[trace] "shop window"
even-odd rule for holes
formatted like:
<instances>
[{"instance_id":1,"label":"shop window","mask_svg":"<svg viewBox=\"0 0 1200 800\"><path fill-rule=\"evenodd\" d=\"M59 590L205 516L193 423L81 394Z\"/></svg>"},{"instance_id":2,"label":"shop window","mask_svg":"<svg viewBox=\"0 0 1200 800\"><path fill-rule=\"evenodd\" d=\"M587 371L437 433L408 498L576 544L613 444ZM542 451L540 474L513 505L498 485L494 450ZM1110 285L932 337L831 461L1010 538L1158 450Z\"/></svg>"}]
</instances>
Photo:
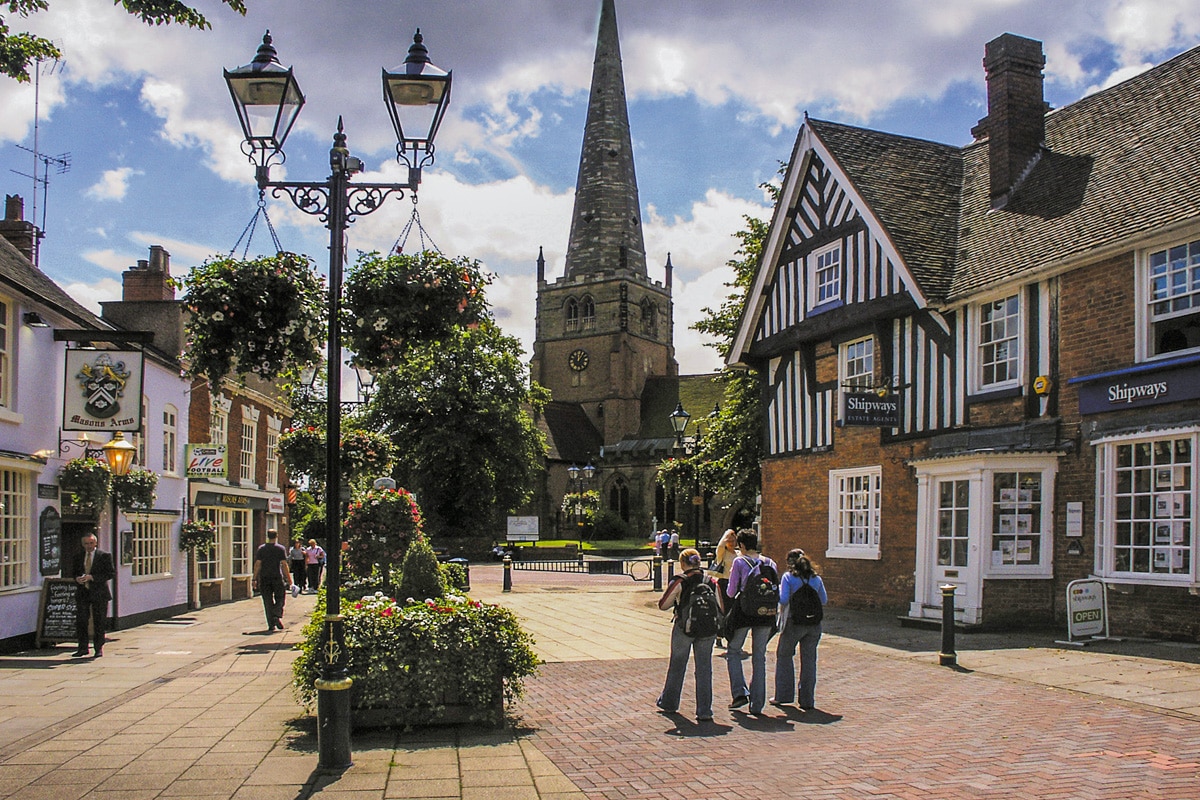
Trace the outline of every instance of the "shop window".
<instances>
[{"instance_id":1,"label":"shop window","mask_svg":"<svg viewBox=\"0 0 1200 800\"><path fill-rule=\"evenodd\" d=\"M1098 524L1101 547L1101 574L1110 577L1132 578L1151 583L1191 583L1195 553L1195 477L1197 434L1194 430L1188 434L1107 442L1098 447L1099 520Z\"/></svg>"},{"instance_id":2,"label":"shop window","mask_svg":"<svg viewBox=\"0 0 1200 800\"><path fill-rule=\"evenodd\" d=\"M143 577L169 575L171 567L171 533L175 518L151 518L132 520L131 525L133 533L133 560L130 573L134 577Z\"/></svg>"},{"instance_id":3,"label":"shop window","mask_svg":"<svg viewBox=\"0 0 1200 800\"><path fill-rule=\"evenodd\" d=\"M878 559L880 555L881 485L881 467L874 467L829 471L829 547L826 557L872 559Z\"/></svg>"},{"instance_id":4,"label":"shop window","mask_svg":"<svg viewBox=\"0 0 1200 800\"><path fill-rule=\"evenodd\" d=\"M232 573L235 577L250 575L252 571L250 531L250 512L243 510L229 510L222 513L228 516L229 540L231 544L231 563Z\"/></svg>"},{"instance_id":5,"label":"shop window","mask_svg":"<svg viewBox=\"0 0 1200 800\"><path fill-rule=\"evenodd\" d=\"M996 472L992 476L991 511L991 566L995 572L1002 568L1036 566L1043 562L1043 537L1048 534L1044 527L1045 516L1043 486L1044 480L1042 472Z\"/></svg>"},{"instance_id":6,"label":"shop window","mask_svg":"<svg viewBox=\"0 0 1200 800\"><path fill-rule=\"evenodd\" d=\"M196 548L196 561L197 573L199 580L217 580L223 578L223 573L220 556L222 541L228 541L228 529L223 527L221 523L221 509L213 507L197 507L194 515L197 520L211 522L216 528L216 535L213 545L207 548Z\"/></svg>"},{"instance_id":7,"label":"shop window","mask_svg":"<svg viewBox=\"0 0 1200 800\"><path fill-rule=\"evenodd\" d=\"M28 586L31 579L31 537L32 525L31 475L28 471L0 467L0 555L0 591Z\"/></svg>"}]
</instances>

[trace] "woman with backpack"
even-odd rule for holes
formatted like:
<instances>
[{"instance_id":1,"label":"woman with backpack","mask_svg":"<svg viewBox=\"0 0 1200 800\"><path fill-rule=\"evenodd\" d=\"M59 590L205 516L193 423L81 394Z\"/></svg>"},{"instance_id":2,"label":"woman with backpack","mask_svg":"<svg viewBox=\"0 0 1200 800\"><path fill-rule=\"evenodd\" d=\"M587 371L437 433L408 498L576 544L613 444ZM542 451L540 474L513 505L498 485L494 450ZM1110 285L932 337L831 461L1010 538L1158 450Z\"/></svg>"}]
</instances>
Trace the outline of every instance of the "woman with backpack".
<instances>
[{"instance_id":1,"label":"woman with backpack","mask_svg":"<svg viewBox=\"0 0 1200 800\"><path fill-rule=\"evenodd\" d=\"M679 562L680 574L671 580L658 603L660 610L674 610L670 649L670 659L664 686L655 704L664 712L675 714L678 710L689 654L694 657L694 669L697 722L712 721L712 650L723 606L715 581L703 573L701 556L695 548L687 548L680 553Z\"/></svg>"},{"instance_id":2,"label":"woman with backpack","mask_svg":"<svg viewBox=\"0 0 1200 800\"><path fill-rule=\"evenodd\" d=\"M775 695L771 703L778 706L792 703L798 690L799 708L811 711L815 706L815 687L817 679L817 651L822 632L823 607L828 600L825 586L810 560L802 550L796 549L788 553L789 572L784 575L780 589L780 601L784 620L777 648L777 659L775 671ZM800 679L797 687L794 669L794 656L798 645L800 650Z\"/></svg>"},{"instance_id":3,"label":"woman with backpack","mask_svg":"<svg viewBox=\"0 0 1200 800\"><path fill-rule=\"evenodd\" d=\"M749 705L750 714L761 714L766 702L766 654L768 642L774 633L779 601L779 580L777 566L773 560L760 554L758 533L750 529L740 529L737 540L741 554L733 560L726 595L734 600L729 621L727 663L732 699L730 710ZM748 635L752 637L751 659L752 679L747 689L740 653Z\"/></svg>"}]
</instances>

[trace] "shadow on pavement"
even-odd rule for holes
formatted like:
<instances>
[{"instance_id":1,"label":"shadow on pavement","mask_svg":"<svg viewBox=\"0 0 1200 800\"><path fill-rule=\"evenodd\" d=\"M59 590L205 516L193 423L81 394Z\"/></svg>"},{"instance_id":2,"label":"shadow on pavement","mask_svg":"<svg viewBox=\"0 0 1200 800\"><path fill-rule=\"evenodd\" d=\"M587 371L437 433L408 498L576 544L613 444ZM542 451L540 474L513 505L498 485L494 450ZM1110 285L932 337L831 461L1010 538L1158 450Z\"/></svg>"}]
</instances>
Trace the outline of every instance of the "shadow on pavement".
<instances>
[{"instance_id":1,"label":"shadow on pavement","mask_svg":"<svg viewBox=\"0 0 1200 800\"><path fill-rule=\"evenodd\" d=\"M784 707L783 709L787 715L788 720L795 723L806 724L816 724L823 725L830 724L843 720L843 715L837 714L833 714L816 709L805 711L795 707Z\"/></svg>"},{"instance_id":2,"label":"shadow on pavement","mask_svg":"<svg viewBox=\"0 0 1200 800\"><path fill-rule=\"evenodd\" d=\"M779 732L790 731L793 727L792 722L789 717L767 716L755 716L748 713L734 712L733 717L735 723L746 730L761 732Z\"/></svg>"},{"instance_id":3,"label":"shadow on pavement","mask_svg":"<svg viewBox=\"0 0 1200 800\"><path fill-rule=\"evenodd\" d=\"M663 716L671 720L675 727L664 731L665 735L693 738L701 738L723 736L731 732L733 727L710 720L702 722L694 720L678 712L658 712Z\"/></svg>"},{"instance_id":4,"label":"shadow on pavement","mask_svg":"<svg viewBox=\"0 0 1200 800\"><path fill-rule=\"evenodd\" d=\"M29 657L27 653L21 657L0 657L0 669L51 669L72 663L79 663L79 661L61 660L61 653L52 652L43 657Z\"/></svg>"},{"instance_id":5,"label":"shadow on pavement","mask_svg":"<svg viewBox=\"0 0 1200 800\"><path fill-rule=\"evenodd\" d=\"M296 643L279 641L279 642L264 643L242 644L238 646L239 653L272 653L282 651L291 651Z\"/></svg>"}]
</instances>

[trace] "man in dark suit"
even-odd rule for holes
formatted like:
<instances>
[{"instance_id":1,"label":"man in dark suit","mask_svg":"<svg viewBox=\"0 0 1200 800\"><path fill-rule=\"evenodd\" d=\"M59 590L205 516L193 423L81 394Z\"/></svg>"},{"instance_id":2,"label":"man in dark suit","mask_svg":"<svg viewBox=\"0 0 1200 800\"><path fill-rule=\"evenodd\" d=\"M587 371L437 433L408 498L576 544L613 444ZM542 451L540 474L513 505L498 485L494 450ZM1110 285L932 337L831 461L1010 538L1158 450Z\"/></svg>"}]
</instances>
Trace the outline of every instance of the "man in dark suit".
<instances>
[{"instance_id":1,"label":"man in dark suit","mask_svg":"<svg viewBox=\"0 0 1200 800\"><path fill-rule=\"evenodd\" d=\"M82 550L74 557L68 577L73 578L77 584L76 595L77 612L76 616L77 650L71 655L76 658L86 657L88 653L88 632L90 620L93 629L94 657L102 657L109 603L112 597L108 582L116 575L112 554L98 549L98 538L93 532L81 537Z\"/></svg>"}]
</instances>

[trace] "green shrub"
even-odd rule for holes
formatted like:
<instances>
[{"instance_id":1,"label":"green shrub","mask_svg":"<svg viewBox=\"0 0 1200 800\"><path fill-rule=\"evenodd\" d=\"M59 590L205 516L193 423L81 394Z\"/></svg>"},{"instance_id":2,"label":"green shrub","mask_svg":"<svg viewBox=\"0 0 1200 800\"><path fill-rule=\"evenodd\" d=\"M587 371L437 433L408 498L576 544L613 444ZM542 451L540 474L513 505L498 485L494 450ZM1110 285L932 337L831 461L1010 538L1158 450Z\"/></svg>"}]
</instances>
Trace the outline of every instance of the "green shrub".
<instances>
[{"instance_id":1,"label":"green shrub","mask_svg":"<svg viewBox=\"0 0 1200 800\"><path fill-rule=\"evenodd\" d=\"M431 720L451 702L464 705L472 722L500 724L503 711L496 706L498 690L506 702L523 695L523 679L536 674L537 662L532 637L522 629L512 611L456 596L401 605L381 592L341 603L348 657L348 673L352 680L351 704L354 709L403 709L412 721ZM301 703L311 708L316 696L314 684L322 672L320 642L325 611L323 589L300 646L301 653L293 663L294 688Z\"/></svg>"},{"instance_id":2,"label":"green shrub","mask_svg":"<svg viewBox=\"0 0 1200 800\"><path fill-rule=\"evenodd\" d=\"M454 563L440 563L439 565L442 575L442 579L444 584L448 589L469 590L469 580L467 568L460 564Z\"/></svg>"},{"instance_id":3,"label":"green shrub","mask_svg":"<svg viewBox=\"0 0 1200 800\"><path fill-rule=\"evenodd\" d=\"M432 548L423 536L417 536L407 548L401 570L402 574L397 597L421 600L441 597L446 591L439 562Z\"/></svg>"},{"instance_id":4,"label":"green shrub","mask_svg":"<svg viewBox=\"0 0 1200 800\"><path fill-rule=\"evenodd\" d=\"M610 510L606 510L596 515L593 526L593 540L616 540L629 538L631 533L629 524L622 519L618 513Z\"/></svg>"}]
</instances>

